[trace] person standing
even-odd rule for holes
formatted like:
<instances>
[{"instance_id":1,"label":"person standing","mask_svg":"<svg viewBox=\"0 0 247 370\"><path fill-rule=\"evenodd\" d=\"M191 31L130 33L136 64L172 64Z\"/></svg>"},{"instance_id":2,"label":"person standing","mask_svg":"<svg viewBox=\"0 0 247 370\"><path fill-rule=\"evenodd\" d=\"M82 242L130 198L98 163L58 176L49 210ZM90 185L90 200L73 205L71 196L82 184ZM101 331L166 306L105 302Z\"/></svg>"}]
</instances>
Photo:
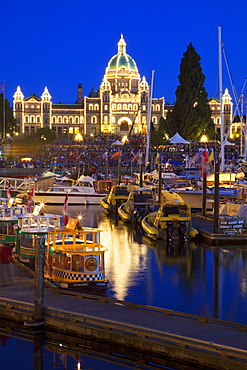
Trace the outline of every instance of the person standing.
<instances>
[{"instance_id":1,"label":"person standing","mask_svg":"<svg viewBox=\"0 0 247 370\"><path fill-rule=\"evenodd\" d=\"M0 249L1 272L0 277L0 285L4 286L9 285L13 285L14 280L13 277L13 270L12 261L13 263L12 251L11 247L7 244L3 244Z\"/></svg>"}]
</instances>

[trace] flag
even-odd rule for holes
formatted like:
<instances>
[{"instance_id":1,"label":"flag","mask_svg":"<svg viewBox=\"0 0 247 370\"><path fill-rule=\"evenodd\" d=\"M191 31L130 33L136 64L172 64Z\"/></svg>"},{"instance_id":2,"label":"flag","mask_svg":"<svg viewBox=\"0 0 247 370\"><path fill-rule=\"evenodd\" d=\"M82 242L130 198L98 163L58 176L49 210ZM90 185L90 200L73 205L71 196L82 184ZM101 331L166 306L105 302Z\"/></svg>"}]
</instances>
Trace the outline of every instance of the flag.
<instances>
[{"instance_id":1,"label":"flag","mask_svg":"<svg viewBox=\"0 0 247 370\"><path fill-rule=\"evenodd\" d=\"M66 226L68 222L68 194L67 192L65 198L64 202L63 213L64 219L63 217L64 222L64 226Z\"/></svg>"},{"instance_id":2,"label":"flag","mask_svg":"<svg viewBox=\"0 0 247 370\"><path fill-rule=\"evenodd\" d=\"M206 176L207 170L207 166L208 158L206 149L205 148L202 154L201 162L201 166L202 176L204 179Z\"/></svg>"},{"instance_id":3,"label":"flag","mask_svg":"<svg viewBox=\"0 0 247 370\"><path fill-rule=\"evenodd\" d=\"M208 160L208 161L210 164L213 160L214 162L214 151L212 150L209 155Z\"/></svg>"},{"instance_id":4,"label":"flag","mask_svg":"<svg viewBox=\"0 0 247 370\"><path fill-rule=\"evenodd\" d=\"M155 165L156 164L159 164L160 162L161 156L159 152L158 151L154 160Z\"/></svg>"},{"instance_id":5,"label":"flag","mask_svg":"<svg viewBox=\"0 0 247 370\"><path fill-rule=\"evenodd\" d=\"M32 188L29 194L28 201L28 211L31 212L34 206L35 202L35 195L34 186L32 186Z\"/></svg>"},{"instance_id":6,"label":"flag","mask_svg":"<svg viewBox=\"0 0 247 370\"><path fill-rule=\"evenodd\" d=\"M7 180L7 195L8 201L11 197L11 184L9 180Z\"/></svg>"},{"instance_id":7,"label":"flag","mask_svg":"<svg viewBox=\"0 0 247 370\"><path fill-rule=\"evenodd\" d=\"M141 151L140 150L131 158L131 162L132 162L138 159L141 155Z\"/></svg>"},{"instance_id":8,"label":"flag","mask_svg":"<svg viewBox=\"0 0 247 370\"><path fill-rule=\"evenodd\" d=\"M113 153L111 157L114 158L121 156L122 152L120 151Z\"/></svg>"}]
</instances>

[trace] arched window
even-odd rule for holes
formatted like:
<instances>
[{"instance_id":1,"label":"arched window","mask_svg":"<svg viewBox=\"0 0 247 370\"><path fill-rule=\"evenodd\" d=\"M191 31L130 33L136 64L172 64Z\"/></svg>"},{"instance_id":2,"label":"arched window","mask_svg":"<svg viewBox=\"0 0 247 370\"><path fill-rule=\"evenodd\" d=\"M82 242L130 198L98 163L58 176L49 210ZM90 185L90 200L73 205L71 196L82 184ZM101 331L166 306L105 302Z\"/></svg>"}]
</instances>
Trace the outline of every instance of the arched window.
<instances>
[{"instance_id":1,"label":"arched window","mask_svg":"<svg viewBox=\"0 0 247 370\"><path fill-rule=\"evenodd\" d=\"M96 124L97 122L97 117L96 116L92 116L91 119L91 124Z\"/></svg>"},{"instance_id":2,"label":"arched window","mask_svg":"<svg viewBox=\"0 0 247 370\"><path fill-rule=\"evenodd\" d=\"M37 116L36 118L36 122L39 123L40 123L40 116Z\"/></svg>"},{"instance_id":3,"label":"arched window","mask_svg":"<svg viewBox=\"0 0 247 370\"><path fill-rule=\"evenodd\" d=\"M79 122L79 118L77 117L75 117L75 123L78 124Z\"/></svg>"},{"instance_id":4,"label":"arched window","mask_svg":"<svg viewBox=\"0 0 247 370\"><path fill-rule=\"evenodd\" d=\"M56 117L54 115L52 118L52 123L55 124L56 122Z\"/></svg>"},{"instance_id":5,"label":"arched window","mask_svg":"<svg viewBox=\"0 0 247 370\"><path fill-rule=\"evenodd\" d=\"M146 105L143 105L142 109L144 110L142 111L146 111Z\"/></svg>"},{"instance_id":6,"label":"arched window","mask_svg":"<svg viewBox=\"0 0 247 370\"><path fill-rule=\"evenodd\" d=\"M118 104L118 110L120 111L122 107L121 108L121 104Z\"/></svg>"},{"instance_id":7,"label":"arched window","mask_svg":"<svg viewBox=\"0 0 247 370\"><path fill-rule=\"evenodd\" d=\"M29 121L29 117L27 116L25 116L25 122L28 123Z\"/></svg>"},{"instance_id":8,"label":"arched window","mask_svg":"<svg viewBox=\"0 0 247 370\"><path fill-rule=\"evenodd\" d=\"M99 105L97 104L94 105L94 110L99 110Z\"/></svg>"},{"instance_id":9,"label":"arched window","mask_svg":"<svg viewBox=\"0 0 247 370\"><path fill-rule=\"evenodd\" d=\"M154 125L157 125L157 117L153 116L155 117L152 117L152 121Z\"/></svg>"},{"instance_id":10,"label":"arched window","mask_svg":"<svg viewBox=\"0 0 247 370\"><path fill-rule=\"evenodd\" d=\"M160 105L157 104L156 107L156 111L160 111Z\"/></svg>"},{"instance_id":11,"label":"arched window","mask_svg":"<svg viewBox=\"0 0 247 370\"><path fill-rule=\"evenodd\" d=\"M62 117L58 117L58 123L62 123Z\"/></svg>"},{"instance_id":12,"label":"arched window","mask_svg":"<svg viewBox=\"0 0 247 370\"><path fill-rule=\"evenodd\" d=\"M89 104L89 110L93 110L93 104Z\"/></svg>"},{"instance_id":13,"label":"arched window","mask_svg":"<svg viewBox=\"0 0 247 370\"><path fill-rule=\"evenodd\" d=\"M134 110L137 110L138 109L138 105L136 104L134 104Z\"/></svg>"},{"instance_id":14,"label":"arched window","mask_svg":"<svg viewBox=\"0 0 247 370\"><path fill-rule=\"evenodd\" d=\"M123 104L123 110L127 110L127 104Z\"/></svg>"},{"instance_id":15,"label":"arched window","mask_svg":"<svg viewBox=\"0 0 247 370\"><path fill-rule=\"evenodd\" d=\"M35 121L35 117L33 116L31 116L30 121L32 123L36 122Z\"/></svg>"},{"instance_id":16,"label":"arched window","mask_svg":"<svg viewBox=\"0 0 247 370\"><path fill-rule=\"evenodd\" d=\"M73 117L71 115L69 118L69 123L72 124L73 122Z\"/></svg>"},{"instance_id":17,"label":"arched window","mask_svg":"<svg viewBox=\"0 0 247 370\"><path fill-rule=\"evenodd\" d=\"M129 110L132 110L132 104L129 104L128 107Z\"/></svg>"},{"instance_id":18,"label":"arched window","mask_svg":"<svg viewBox=\"0 0 247 370\"><path fill-rule=\"evenodd\" d=\"M112 104L112 109L115 110L116 110L116 104Z\"/></svg>"},{"instance_id":19,"label":"arched window","mask_svg":"<svg viewBox=\"0 0 247 370\"><path fill-rule=\"evenodd\" d=\"M104 110L107 111L108 109L108 105L104 105Z\"/></svg>"},{"instance_id":20,"label":"arched window","mask_svg":"<svg viewBox=\"0 0 247 370\"><path fill-rule=\"evenodd\" d=\"M217 124L220 124L220 117L218 117L217 120Z\"/></svg>"}]
</instances>

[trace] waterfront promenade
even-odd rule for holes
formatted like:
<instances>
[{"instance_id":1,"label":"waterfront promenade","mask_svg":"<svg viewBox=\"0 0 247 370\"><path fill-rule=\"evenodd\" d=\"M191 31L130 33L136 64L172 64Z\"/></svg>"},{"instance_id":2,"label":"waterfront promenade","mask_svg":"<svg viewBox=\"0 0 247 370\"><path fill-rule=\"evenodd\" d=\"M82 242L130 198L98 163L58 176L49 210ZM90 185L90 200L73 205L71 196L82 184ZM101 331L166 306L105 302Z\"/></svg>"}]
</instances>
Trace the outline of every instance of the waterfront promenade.
<instances>
[{"instance_id":1,"label":"waterfront promenade","mask_svg":"<svg viewBox=\"0 0 247 370\"><path fill-rule=\"evenodd\" d=\"M158 308L133 304L126 302L116 301L102 297L98 299L92 297L87 299L81 295L77 297L66 294L58 294L51 288L45 287L44 295L45 317L46 325L52 330L65 332L69 335L88 336L103 342L113 341L120 346L134 347L138 350L167 356L176 357L182 361L193 363L197 362L210 368L227 369L247 369L247 342L246 337L247 325L230 323ZM15 280L13 286L0 287L0 317L6 316L19 318L23 316L27 320L28 314L32 316L34 297L34 280L27 275L21 268L14 265Z\"/></svg>"}]
</instances>

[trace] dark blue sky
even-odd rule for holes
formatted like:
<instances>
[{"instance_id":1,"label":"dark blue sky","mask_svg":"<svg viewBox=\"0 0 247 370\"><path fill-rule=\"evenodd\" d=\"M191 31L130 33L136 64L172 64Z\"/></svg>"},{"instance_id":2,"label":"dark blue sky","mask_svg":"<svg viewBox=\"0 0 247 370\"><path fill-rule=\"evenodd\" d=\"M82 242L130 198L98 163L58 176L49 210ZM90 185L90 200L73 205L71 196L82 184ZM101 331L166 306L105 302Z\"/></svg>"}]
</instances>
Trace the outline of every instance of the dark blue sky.
<instances>
[{"instance_id":1,"label":"dark blue sky","mask_svg":"<svg viewBox=\"0 0 247 370\"><path fill-rule=\"evenodd\" d=\"M5 94L12 104L12 98L17 86L20 85L25 98L33 93L40 96L47 85L53 102L74 103L77 98L77 85L82 82L84 95L88 95L92 88L100 85L109 60L117 51L117 43L122 32L127 44L127 53L135 59L141 76L145 75L150 83L151 71L155 69L154 97L165 97L165 101L173 102L178 81L179 67L182 56L191 41L201 58L201 64L206 77L205 84L209 97L218 95L217 27L222 26L222 35L230 69L237 93L239 96L247 76L247 50L246 46L247 26L247 2L238 2L231 0L202 0L127 0L123 1L101 0L88 1L80 0L55 0L29 1L9 0L1 3L1 31L0 82L5 81ZM223 78L223 88L228 87L231 94L231 86L226 72Z\"/></svg>"}]
</instances>

